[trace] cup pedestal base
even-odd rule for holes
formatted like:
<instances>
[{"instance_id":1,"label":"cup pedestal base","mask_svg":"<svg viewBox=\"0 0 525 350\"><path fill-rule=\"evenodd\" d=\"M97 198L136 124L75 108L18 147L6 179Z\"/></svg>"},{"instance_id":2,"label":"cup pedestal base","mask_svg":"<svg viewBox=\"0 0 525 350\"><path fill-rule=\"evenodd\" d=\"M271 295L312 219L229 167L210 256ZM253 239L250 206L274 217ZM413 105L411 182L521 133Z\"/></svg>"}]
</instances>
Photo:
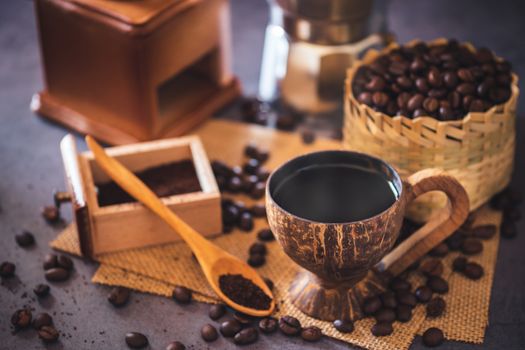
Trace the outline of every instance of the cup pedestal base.
<instances>
[{"instance_id":1,"label":"cup pedestal base","mask_svg":"<svg viewBox=\"0 0 525 350\"><path fill-rule=\"evenodd\" d=\"M345 282L337 285L333 284L325 283L313 274L303 269L297 274L292 283L289 290L289 295L294 305L304 313L315 318L326 321L333 321L337 319L350 320L356 320L364 317L361 307L363 300L370 296L376 295L385 289L381 278L370 271L359 280L352 282Z\"/></svg>"}]
</instances>

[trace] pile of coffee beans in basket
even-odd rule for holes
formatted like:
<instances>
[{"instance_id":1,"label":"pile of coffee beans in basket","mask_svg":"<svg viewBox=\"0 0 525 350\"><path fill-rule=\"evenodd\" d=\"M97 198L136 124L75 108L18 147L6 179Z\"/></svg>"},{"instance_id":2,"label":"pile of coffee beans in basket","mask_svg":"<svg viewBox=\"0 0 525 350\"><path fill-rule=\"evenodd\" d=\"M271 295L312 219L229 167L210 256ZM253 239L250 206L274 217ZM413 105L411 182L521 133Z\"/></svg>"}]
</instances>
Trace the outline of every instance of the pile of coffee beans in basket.
<instances>
[{"instance_id":1,"label":"pile of coffee beans in basket","mask_svg":"<svg viewBox=\"0 0 525 350\"><path fill-rule=\"evenodd\" d=\"M482 48L472 51L464 44L460 44L455 40L449 40L447 44L429 45L421 42L411 46L402 46L379 56L372 63L361 66L356 73L352 82L353 94L358 101L390 116L400 115L410 118L429 116L442 121L459 120L470 112L484 112L496 105L504 103L511 97L511 63L495 57L492 51Z\"/></svg>"}]
</instances>

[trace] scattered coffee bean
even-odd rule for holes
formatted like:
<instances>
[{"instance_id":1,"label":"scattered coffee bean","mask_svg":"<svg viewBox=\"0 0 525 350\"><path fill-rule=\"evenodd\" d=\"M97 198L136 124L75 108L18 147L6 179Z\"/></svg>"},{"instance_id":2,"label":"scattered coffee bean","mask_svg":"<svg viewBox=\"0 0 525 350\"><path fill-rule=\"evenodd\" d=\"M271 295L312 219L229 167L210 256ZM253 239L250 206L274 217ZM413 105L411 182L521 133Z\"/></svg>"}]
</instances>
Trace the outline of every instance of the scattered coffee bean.
<instances>
[{"instance_id":1,"label":"scattered coffee bean","mask_svg":"<svg viewBox=\"0 0 525 350\"><path fill-rule=\"evenodd\" d=\"M417 304L417 299L415 295L408 291L399 291L396 296L397 298L398 305L403 304L411 307L415 307Z\"/></svg>"},{"instance_id":2,"label":"scattered coffee bean","mask_svg":"<svg viewBox=\"0 0 525 350\"><path fill-rule=\"evenodd\" d=\"M265 229L263 229L258 232L257 236L259 240L264 241L266 242L275 240L275 237L271 229L267 228Z\"/></svg>"},{"instance_id":3,"label":"scattered coffee bean","mask_svg":"<svg viewBox=\"0 0 525 350\"><path fill-rule=\"evenodd\" d=\"M290 336L294 336L298 335L301 331L302 328L300 323L299 320L294 317L290 316L284 316L279 319L279 328L283 334Z\"/></svg>"},{"instance_id":4,"label":"scattered coffee bean","mask_svg":"<svg viewBox=\"0 0 525 350\"><path fill-rule=\"evenodd\" d=\"M301 137L304 144L312 144L315 140L315 134L313 131L309 130L306 130L301 133Z\"/></svg>"},{"instance_id":5,"label":"scattered coffee bean","mask_svg":"<svg viewBox=\"0 0 525 350\"><path fill-rule=\"evenodd\" d=\"M440 276L443 272L443 265L441 261L437 259L428 259L423 262L420 266L420 270L424 275L428 277L435 276Z\"/></svg>"},{"instance_id":6,"label":"scattered coffee bean","mask_svg":"<svg viewBox=\"0 0 525 350\"><path fill-rule=\"evenodd\" d=\"M70 271L73 269L73 263L72 259L67 256L63 255L59 255L57 258L57 262L58 266L67 270Z\"/></svg>"},{"instance_id":7,"label":"scattered coffee bean","mask_svg":"<svg viewBox=\"0 0 525 350\"><path fill-rule=\"evenodd\" d=\"M435 247L428 253L430 256L437 257L443 257L447 255L449 251L449 249L446 243L440 243Z\"/></svg>"},{"instance_id":8,"label":"scattered coffee bean","mask_svg":"<svg viewBox=\"0 0 525 350\"><path fill-rule=\"evenodd\" d=\"M462 253L466 255L475 255L480 253L483 249L483 245L480 240L472 238L468 238L463 241L461 248Z\"/></svg>"},{"instance_id":9,"label":"scattered coffee bean","mask_svg":"<svg viewBox=\"0 0 525 350\"><path fill-rule=\"evenodd\" d=\"M501 223L500 231L501 237L508 239L510 239L515 238L517 234L517 230L516 225L515 223L509 220L503 220L502 225Z\"/></svg>"},{"instance_id":10,"label":"scattered coffee bean","mask_svg":"<svg viewBox=\"0 0 525 350\"><path fill-rule=\"evenodd\" d=\"M251 344L257 341L259 335L257 329L253 327L249 327L244 329L243 329L234 336L234 343L237 345L246 345Z\"/></svg>"},{"instance_id":11,"label":"scattered coffee bean","mask_svg":"<svg viewBox=\"0 0 525 350\"><path fill-rule=\"evenodd\" d=\"M473 280L477 280L481 278L484 274L484 271L482 266L478 264L473 262L468 262L470 263L467 263L463 271L463 274L468 278Z\"/></svg>"},{"instance_id":12,"label":"scattered coffee bean","mask_svg":"<svg viewBox=\"0 0 525 350\"><path fill-rule=\"evenodd\" d=\"M127 288L119 286L113 288L108 296L108 300L112 305L116 307L120 307L124 306L128 302L130 294L130 290Z\"/></svg>"},{"instance_id":13,"label":"scattered coffee bean","mask_svg":"<svg viewBox=\"0 0 525 350\"><path fill-rule=\"evenodd\" d=\"M427 303L426 308L426 313L427 317L429 317L433 318L441 316L445 310L446 306L446 304L444 300L440 297L435 297Z\"/></svg>"},{"instance_id":14,"label":"scattered coffee bean","mask_svg":"<svg viewBox=\"0 0 525 350\"><path fill-rule=\"evenodd\" d=\"M68 279L70 275L69 271L65 269L60 267L55 267L57 268L52 268L45 271L45 278L49 281L56 282L60 282L64 281Z\"/></svg>"},{"instance_id":15,"label":"scattered coffee bean","mask_svg":"<svg viewBox=\"0 0 525 350\"><path fill-rule=\"evenodd\" d=\"M125 341L129 348L138 349L146 347L149 343L147 338L144 334L137 332L128 332L125 336Z\"/></svg>"},{"instance_id":16,"label":"scattered coffee bean","mask_svg":"<svg viewBox=\"0 0 525 350\"><path fill-rule=\"evenodd\" d=\"M455 232L455 233L450 236L446 239L446 243L451 251L456 251L460 250L462 244L464 239L464 237L462 233L458 231Z\"/></svg>"},{"instance_id":17,"label":"scattered coffee bean","mask_svg":"<svg viewBox=\"0 0 525 350\"><path fill-rule=\"evenodd\" d=\"M167 345L166 350L184 350L186 349L185 345L178 341L175 341Z\"/></svg>"},{"instance_id":18,"label":"scattered coffee bean","mask_svg":"<svg viewBox=\"0 0 525 350\"><path fill-rule=\"evenodd\" d=\"M258 324L259 330L267 335L276 331L278 326L278 320L272 317L267 317L262 319L261 319Z\"/></svg>"},{"instance_id":19,"label":"scattered coffee bean","mask_svg":"<svg viewBox=\"0 0 525 350\"><path fill-rule=\"evenodd\" d=\"M228 190L233 193L238 193L243 188L243 184L239 176L234 176L230 178L228 183L227 186Z\"/></svg>"},{"instance_id":20,"label":"scattered coffee bean","mask_svg":"<svg viewBox=\"0 0 525 350\"><path fill-rule=\"evenodd\" d=\"M58 340L59 336L59 333L54 327L50 326L42 326L38 331L38 335L41 340L45 343L52 343Z\"/></svg>"},{"instance_id":21,"label":"scattered coffee bean","mask_svg":"<svg viewBox=\"0 0 525 350\"><path fill-rule=\"evenodd\" d=\"M267 249L265 244L260 242L256 242L252 244L249 249L249 254L259 254L264 255L267 253Z\"/></svg>"},{"instance_id":22,"label":"scattered coffee bean","mask_svg":"<svg viewBox=\"0 0 525 350\"><path fill-rule=\"evenodd\" d=\"M222 209L222 217L223 225L235 225L238 221L240 214L238 207L232 204L228 204L230 205L223 206Z\"/></svg>"},{"instance_id":23,"label":"scattered coffee bean","mask_svg":"<svg viewBox=\"0 0 525 350\"><path fill-rule=\"evenodd\" d=\"M14 312L11 318L11 323L15 328L16 329L22 329L27 327L31 324L32 318L32 314L30 310L28 309L19 309Z\"/></svg>"},{"instance_id":24,"label":"scattered coffee bean","mask_svg":"<svg viewBox=\"0 0 525 350\"><path fill-rule=\"evenodd\" d=\"M246 174L255 175L257 171L261 164L260 163L257 159L253 158L250 158L243 166L243 170Z\"/></svg>"},{"instance_id":25,"label":"scattered coffee bean","mask_svg":"<svg viewBox=\"0 0 525 350\"><path fill-rule=\"evenodd\" d=\"M44 297L48 295L50 290L50 287L46 284L38 284L33 290L34 293L39 297Z\"/></svg>"},{"instance_id":26,"label":"scattered coffee bean","mask_svg":"<svg viewBox=\"0 0 525 350\"><path fill-rule=\"evenodd\" d=\"M224 304L214 304L210 306L209 311L209 317L213 320L217 320L223 316L226 312L226 308Z\"/></svg>"},{"instance_id":27,"label":"scattered coffee bean","mask_svg":"<svg viewBox=\"0 0 525 350\"><path fill-rule=\"evenodd\" d=\"M261 254L250 254L249 259L248 257L247 263L252 267L256 268L264 265L266 261L265 255Z\"/></svg>"},{"instance_id":28,"label":"scattered coffee bean","mask_svg":"<svg viewBox=\"0 0 525 350\"><path fill-rule=\"evenodd\" d=\"M23 232L16 235L15 239L17 243L20 247L27 247L32 246L35 242L35 240L33 234L27 231L23 231Z\"/></svg>"},{"instance_id":29,"label":"scattered coffee bean","mask_svg":"<svg viewBox=\"0 0 525 350\"><path fill-rule=\"evenodd\" d=\"M338 319L338 320L333 321L334 328L340 332L343 333L349 333L353 332L354 328L354 325L352 321L348 320L342 320Z\"/></svg>"},{"instance_id":30,"label":"scattered coffee bean","mask_svg":"<svg viewBox=\"0 0 525 350\"><path fill-rule=\"evenodd\" d=\"M59 209L55 206L44 206L46 207L42 208L42 213L41 211L42 216L48 223L53 224L58 222L60 218L60 213Z\"/></svg>"},{"instance_id":31,"label":"scattered coffee bean","mask_svg":"<svg viewBox=\"0 0 525 350\"><path fill-rule=\"evenodd\" d=\"M201 329L201 338L207 342L211 342L215 341L218 337L218 333L215 327L210 324L205 324Z\"/></svg>"},{"instance_id":32,"label":"scattered coffee bean","mask_svg":"<svg viewBox=\"0 0 525 350\"><path fill-rule=\"evenodd\" d=\"M390 289L397 292L398 291L409 291L411 288L411 284L407 281L404 279L398 277L394 277L390 282L389 285Z\"/></svg>"},{"instance_id":33,"label":"scattered coffee bean","mask_svg":"<svg viewBox=\"0 0 525 350\"><path fill-rule=\"evenodd\" d=\"M263 197L265 193L265 190L266 186L264 182L257 182L251 191L250 194L251 198L255 199L259 199Z\"/></svg>"},{"instance_id":34,"label":"scattered coffee bean","mask_svg":"<svg viewBox=\"0 0 525 350\"><path fill-rule=\"evenodd\" d=\"M372 315L378 311L382 306L381 298L377 297L372 297L365 299L365 300L363 304L363 311L365 315Z\"/></svg>"},{"instance_id":35,"label":"scattered coffee bean","mask_svg":"<svg viewBox=\"0 0 525 350\"><path fill-rule=\"evenodd\" d=\"M315 326L308 326L310 327L306 327L301 330L301 338L306 341L311 342L315 342L319 341L322 337L322 333L321 329Z\"/></svg>"},{"instance_id":36,"label":"scattered coffee bean","mask_svg":"<svg viewBox=\"0 0 525 350\"><path fill-rule=\"evenodd\" d=\"M432 295L432 290L427 286L419 286L415 291L415 295L419 302L424 303L426 303L431 299Z\"/></svg>"},{"instance_id":37,"label":"scattered coffee bean","mask_svg":"<svg viewBox=\"0 0 525 350\"><path fill-rule=\"evenodd\" d=\"M235 313L234 311L233 318L236 320L244 326L246 325L250 325L254 322L255 318L249 315L236 311Z\"/></svg>"},{"instance_id":38,"label":"scattered coffee bean","mask_svg":"<svg viewBox=\"0 0 525 350\"><path fill-rule=\"evenodd\" d=\"M37 315L33 318L32 324L33 328L37 330L44 326L51 326L53 322L52 317L47 313L41 313Z\"/></svg>"},{"instance_id":39,"label":"scattered coffee bean","mask_svg":"<svg viewBox=\"0 0 525 350\"><path fill-rule=\"evenodd\" d=\"M392 324L388 322L378 322L372 327L371 332L374 336L378 337L385 336L392 334L393 330Z\"/></svg>"},{"instance_id":40,"label":"scattered coffee bean","mask_svg":"<svg viewBox=\"0 0 525 350\"><path fill-rule=\"evenodd\" d=\"M250 210L254 217L259 218L266 217L266 209L264 204L262 203L256 203L258 204L254 204L250 209Z\"/></svg>"},{"instance_id":41,"label":"scattered coffee bean","mask_svg":"<svg viewBox=\"0 0 525 350\"><path fill-rule=\"evenodd\" d=\"M438 346L442 344L444 340L444 336L442 331L437 328L433 327L428 329L424 332L422 337L424 345L428 347L434 347Z\"/></svg>"},{"instance_id":42,"label":"scattered coffee bean","mask_svg":"<svg viewBox=\"0 0 525 350\"><path fill-rule=\"evenodd\" d=\"M399 305L396 309L396 319L400 322L407 322L411 320L412 316L412 307L408 305L402 304L403 305Z\"/></svg>"},{"instance_id":43,"label":"scattered coffee bean","mask_svg":"<svg viewBox=\"0 0 525 350\"><path fill-rule=\"evenodd\" d=\"M0 264L0 277L5 278L9 278L13 277L15 273L16 267L13 263L6 261L5 261Z\"/></svg>"},{"instance_id":44,"label":"scattered coffee bean","mask_svg":"<svg viewBox=\"0 0 525 350\"><path fill-rule=\"evenodd\" d=\"M258 148L256 144L254 143L249 143L245 146L244 151L244 155L250 158L257 158L258 152Z\"/></svg>"},{"instance_id":45,"label":"scattered coffee bean","mask_svg":"<svg viewBox=\"0 0 525 350\"><path fill-rule=\"evenodd\" d=\"M448 285L447 281L442 278L438 276L433 276L428 278L427 282L427 286L434 292L438 293L439 294L445 294L447 293L449 288Z\"/></svg>"},{"instance_id":46,"label":"scattered coffee bean","mask_svg":"<svg viewBox=\"0 0 525 350\"><path fill-rule=\"evenodd\" d=\"M192 296L192 291L189 289L183 286L177 286L173 289L172 296L172 297L177 303L182 304L187 304L191 302Z\"/></svg>"},{"instance_id":47,"label":"scattered coffee bean","mask_svg":"<svg viewBox=\"0 0 525 350\"><path fill-rule=\"evenodd\" d=\"M47 254L44 259L43 266L44 270L48 270L52 268L58 267L58 259L57 255L53 254Z\"/></svg>"},{"instance_id":48,"label":"scattered coffee bean","mask_svg":"<svg viewBox=\"0 0 525 350\"><path fill-rule=\"evenodd\" d=\"M222 292L237 304L259 310L266 310L270 307L272 300L261 288L248 279L239 274L227 274L219 276L219 286Z\"/></svg>"},{"instance_id":49,"label":"scattered coffee bean","mask_svg":"<svg viewBox=\"0 0 525 350\"><path fill-rule=\"evenodd\" d=\"M461 256L455 258L452 265L453 271L460 272L464 271L467 264L467 260L465 257Z\"/></svg>"},{"instance_id":50,"label":"scattered coffee bean","mask_svg":"<svg viewBox=\"0 0 525 350\"><path fill-rule=\"evenodd\" d=\"M477 226L472 229L472 237L482 239L486 240L492 238L496 233L497 229L496 225L490 225L492 224L488 225L485 225Z\"/></svg>"},{"instance_id":51,"label":"scattered coffee bean","mask_svg":"<svg viewBox=\"0 0 525 350\"><path fill-rule=\"evenodd\" d=\"M377 312L376 312L374 316L378 323L379 322L392 322L396 319L396 315L394 310L389 308L383 308L385 309L381 309Z\"/></svg>"},{"instance_id":52,"label":"scattered coffee bean","mask_svg":"<svg viewBox=\"0 0 525 350\"><path fill-rule=\"evenodd\" d=\"M263 278L264 281L270 290L273 290L274 286L274 284L272 280L268 278Z\"/></svg>"},{"instance_id":53,"label":"scattered coffee bean","mask_svg":"<svg viewBox=\"0 0 525 350\"><path fill-rule=\"evenodd\" d=\"M254 225L252 215L248 212L243 212L241 215L239 223L239 228L244 231L250 231L252 230Z\"/></svg>"},{"instance_id":54,"label":"scattered coffee bean","mask_svg":"<svg viewBox=\"0 0 525 350\"><path fill-rule=\"evenodd\" d=\"M395 309L395 308L397 305L397 301L394 293L390 291L386 291L380 295L380 297L382 304L385 308Z\"/></svg>"},{"instance_id":55,"label":"scattered coffee bean","mask_svg":"<svg viewBox=\"0 0 525 350\"><path fill-rule=\"evenodd\" d=\"M232 337L239 332L242 328L242 324L238 321L234 319L233 319L222 322L220 325L219 332L225 337Z\"/></svg>"}]
</instances>

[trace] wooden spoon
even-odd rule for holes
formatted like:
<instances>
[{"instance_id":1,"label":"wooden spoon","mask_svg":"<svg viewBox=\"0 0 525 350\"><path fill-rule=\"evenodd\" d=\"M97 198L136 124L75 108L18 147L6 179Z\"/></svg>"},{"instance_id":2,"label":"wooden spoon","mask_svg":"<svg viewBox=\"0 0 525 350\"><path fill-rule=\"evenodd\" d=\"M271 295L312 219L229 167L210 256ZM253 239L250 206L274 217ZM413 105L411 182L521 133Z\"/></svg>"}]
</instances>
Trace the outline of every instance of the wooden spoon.
<instances>
[{"instance_id":1,"label":"wooden spoon","mask_svg":"<svg viewBox=\"0 0 525 350\"><path fill-rule=\"evenodd\" d=\"M103 149L89 134L86 138L87 145L93 153L96 161L106 174L130 195L154 212L176 231L189 246L195 255L210 285L217 295L228 305L234 309L248 315L260 317L270 315L276 306L272 293L264 281L254 269L236 257L226 252L203 237L175 214L138 178L115 159L106 154ZM219 276L227 274L239 274L248 279L264 291L272 300L270 306L267 310L261 310L239 305L222 292L219 286Z\"/></svg>"}]
</instances>

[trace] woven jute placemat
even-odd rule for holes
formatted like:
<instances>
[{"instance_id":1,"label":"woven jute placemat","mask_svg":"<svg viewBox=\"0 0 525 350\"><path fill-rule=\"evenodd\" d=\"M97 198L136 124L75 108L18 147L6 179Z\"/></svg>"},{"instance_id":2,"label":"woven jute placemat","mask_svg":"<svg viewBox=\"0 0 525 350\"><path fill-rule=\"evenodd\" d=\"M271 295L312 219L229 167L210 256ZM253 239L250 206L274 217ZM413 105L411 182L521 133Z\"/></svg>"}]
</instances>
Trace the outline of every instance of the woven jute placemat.
<instances>
[{"instance_id":1,"label":"woven jute placemat","mask_svg":"<svg viewBox=\"0 0 525 350\"><path fill-rule=\"evenodd\" d=\"M299 267L286 256L276 241L268 244L267 263L258 269L261 275L272 279L275 284L275 296L279 306L275 316L288 314L297 317L303 325L315 325L321 328L326 335L368 349L408 349L416 334L420 334L429 327L433 326L443 329L446 339L477 343L482 343L488 320L489 302L499 241L498 234L490 240L483 242L484 250L480 255L468 259L481 263L486 273L479 281L472 281L460 275L452 273L450 266L457 253L450 253L443 261L445 268L443 277L449 280L450 292L443 297L447 302L447 308L444 316L431 320L425 319L425 307L419 304L414 310L412 321L405 323L394 322L394 333L386 337L374 337L369 331L374 322L371 318L357 321L355 331L350 334L342 334L335 330L330 322L319 321L304 314L294 307L287 294L287 289ZM124 286L135 290L170 297L174 285L182 285L195 291L195 300L215 304L218 300L206 281L197 263L186 244L182 243L174 243L165 245L102 255L97 258L101 265L91 281L96 283ZM213 239L216 244L242 259L247 259L249 246L256 241L255 231L268 226L264 219L257 219L252 233L245 233L237 230ZM76 254L80 251L74 225L69 225L51 244L53 248ZM477 212L475 224L494 224L499 226L501 214L484 206ZM409 278L414 287L424 283L423 278L414 272Z\"/></svg>"}]
</instances>

